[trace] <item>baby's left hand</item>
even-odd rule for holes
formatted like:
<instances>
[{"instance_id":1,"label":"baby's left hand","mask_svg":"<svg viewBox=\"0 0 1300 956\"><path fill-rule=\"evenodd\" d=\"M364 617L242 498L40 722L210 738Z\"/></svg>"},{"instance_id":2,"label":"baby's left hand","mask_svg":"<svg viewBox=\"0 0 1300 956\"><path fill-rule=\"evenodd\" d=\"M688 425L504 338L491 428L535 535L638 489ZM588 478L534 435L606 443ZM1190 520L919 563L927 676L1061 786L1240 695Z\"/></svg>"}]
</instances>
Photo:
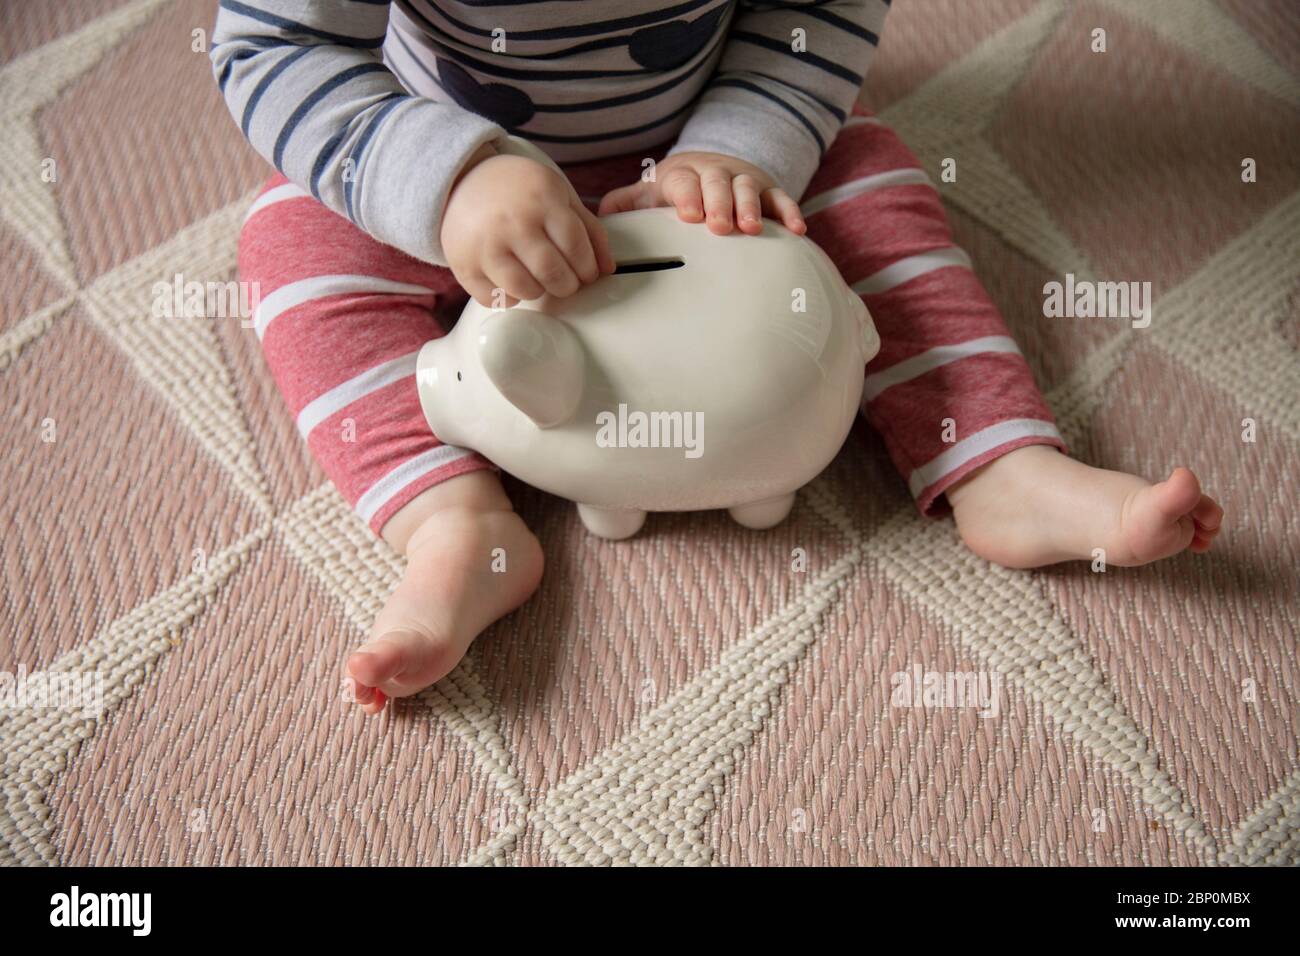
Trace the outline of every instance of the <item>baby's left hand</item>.
<instances>
[{"instance_id":1,"label":"baby's left hand","mask_svg":"<svg viewBox=\"0 0 1300 956\"><path fill-rule=\"evenodd\" d=\"M706 221L711 232L720 235L729 234L736 225L743 233L754 235L761 233L763 215L779 221L792 232L801 235L806 231L806 224L795 201L758 167L737 158L710 152L683 152L667 157L656 165L654 182L642 181L612 190L601 199L599 215L660 206L674 206L682 220L689 222Z\"/></svg>"}]
</instances>

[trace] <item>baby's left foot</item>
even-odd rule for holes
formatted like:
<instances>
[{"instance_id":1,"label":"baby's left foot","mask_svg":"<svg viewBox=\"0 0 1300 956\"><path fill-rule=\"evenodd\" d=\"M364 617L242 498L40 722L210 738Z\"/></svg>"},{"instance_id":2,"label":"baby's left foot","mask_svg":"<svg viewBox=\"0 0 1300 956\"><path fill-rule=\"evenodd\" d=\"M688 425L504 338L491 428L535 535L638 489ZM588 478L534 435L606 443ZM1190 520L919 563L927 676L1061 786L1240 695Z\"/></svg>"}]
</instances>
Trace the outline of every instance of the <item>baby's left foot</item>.
<instances>
[{"instance_id":1,"label":"baby's left foot","mask_svg":"<svg viewBox=\"0 0 1300 956\"><path fill-rule=\"evenodd\" d=\"M1019 448L989 463L947 490L960 534L969 548L988 560L1013 568L1035 567L1074 559L1093 560L1101 548L1106 564L1135 567L1188 550L1206 552L1220 528L1224 511L1202 491L1195 475L1187 468L1176 468L1167 480L1153 484L1137 476L1090 467L1042 444Z\"/></svg>"}]
</instances>

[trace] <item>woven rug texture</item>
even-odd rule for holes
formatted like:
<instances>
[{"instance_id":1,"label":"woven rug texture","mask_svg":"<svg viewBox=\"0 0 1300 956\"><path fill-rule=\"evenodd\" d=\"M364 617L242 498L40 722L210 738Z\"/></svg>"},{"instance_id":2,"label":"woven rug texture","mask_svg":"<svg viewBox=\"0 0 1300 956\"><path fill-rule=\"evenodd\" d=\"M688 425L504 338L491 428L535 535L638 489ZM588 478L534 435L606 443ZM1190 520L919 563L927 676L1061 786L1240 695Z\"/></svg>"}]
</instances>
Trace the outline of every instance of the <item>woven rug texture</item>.
<instances>
[{"instance_id":1,"label":"woven rug texture","mask_svg":"<svg viewBox=\"0 0 1300 956\"><path fill-rule=\"evenodd\" d=\"M1156 478L1189 463L1228 511L1215 550L1142 569L1005 571L964 551L949 520L920 519L872 430L860 422L833 466L800 494L790 521L765 534L742 530L721 514L655 515L635 540L612 544L585 534L570 504L513 483L509 489L546 550L547 578L531 602L486 633L448 679L378 719L361 719L344 700L340 668L400 575L401 561L365 529L310 459L264 368L255 334L235 319L153 317L156 283L234 280L239 222L269 168L245 145L219 98L205 51L215 0L0 1L0 671L101 673L102 713L0 708L0 863L15 864L1237 864L1300 863L1300 610L1300 13L1293 0L896 0L864 98L918 153L949 208L957 238L1007 317L1077 457ZM1043 286L1065 278L1152 282L1153 322L1143 330L1116 319L1044 318ZM897 674L997 673L996 708L915 706L896 700Z\"/></svg>"}]
</instances>

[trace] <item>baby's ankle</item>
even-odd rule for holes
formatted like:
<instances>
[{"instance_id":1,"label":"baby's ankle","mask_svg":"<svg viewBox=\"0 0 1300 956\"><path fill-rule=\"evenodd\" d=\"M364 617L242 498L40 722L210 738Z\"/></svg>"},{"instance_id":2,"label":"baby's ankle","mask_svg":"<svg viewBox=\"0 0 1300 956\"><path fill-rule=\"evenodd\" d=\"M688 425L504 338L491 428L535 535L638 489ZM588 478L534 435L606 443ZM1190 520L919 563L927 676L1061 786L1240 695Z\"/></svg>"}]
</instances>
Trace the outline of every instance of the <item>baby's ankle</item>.
<instances>
[{"instance_id":1,"label":"baby's ankle","mask_svg":"<svg viewBox=\"0 0 1300 956\"><path fill-rule=\"evenodd\" d=\"M1058 464L1061 454L1053 445L1034 444L1015 449L985 464L964 476L944 491L949 503L956 511L968 499L979 496L981 490L1010 485L1012 481L1036 474L1040 470Z\"/></svg>"},{"instance_id":2,"label":"baby's ankle","mask_svg":"<svg viewBox=\"0 0 1300 956\"><path fill-rule=\"evenodd\" d=\"M428 533L419 534L428 525L446 524L432 520L437 516L460 512L466 514L500 512L513 512L513 507L496 473L485 469L461 474L423 491L395 513L382 529L382 538L399 553L408 554L413 540L428 538Z\"/></svg>"},{"instance_id":3,"label":"baby's ankle","mask_svg":"<svg viewBox=\"0 0 1300 956\"><path fill-rule=\"evenodd\" d=\"M525 528L523 521L508 505L504 508L491 506L483 502L453 503L430 513L412 531L405 544L403 553L410 563L427 557L438 560L450 553L465 549L492 545L495 534L514 534L517 528Z\"/></svg>"}]
</instances>

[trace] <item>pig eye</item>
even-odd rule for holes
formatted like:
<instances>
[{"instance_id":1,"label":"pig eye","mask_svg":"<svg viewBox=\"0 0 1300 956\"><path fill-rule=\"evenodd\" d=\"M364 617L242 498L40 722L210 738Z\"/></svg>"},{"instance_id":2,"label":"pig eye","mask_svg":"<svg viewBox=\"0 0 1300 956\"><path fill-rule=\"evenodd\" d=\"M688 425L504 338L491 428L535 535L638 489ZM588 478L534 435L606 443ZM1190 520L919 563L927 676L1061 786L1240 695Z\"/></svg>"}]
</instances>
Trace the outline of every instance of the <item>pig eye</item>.
<instances>
[{"instance_id":1,"label":"pig eye","mask_svg":"<svg viewBox=\"0 0 1300 956\"><path fill-rule=\"evenodd\" d=\"M458 381L462 381L462 375L460 371L457 371L457 375L456 376Z\"/></svg>"}]
</instances>

